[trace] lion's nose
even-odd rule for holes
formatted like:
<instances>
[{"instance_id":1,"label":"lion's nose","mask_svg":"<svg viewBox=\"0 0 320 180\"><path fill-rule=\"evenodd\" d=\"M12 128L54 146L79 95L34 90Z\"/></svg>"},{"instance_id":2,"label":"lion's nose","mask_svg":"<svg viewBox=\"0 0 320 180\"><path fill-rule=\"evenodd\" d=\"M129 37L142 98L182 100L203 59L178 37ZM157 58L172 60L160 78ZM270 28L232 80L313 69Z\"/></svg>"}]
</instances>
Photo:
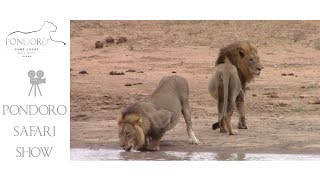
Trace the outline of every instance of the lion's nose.
<instances>
[{"instance_id":1,"label":"lion's nose","mask_svg":"<svg viewBox=\"0 0 320 180\"><path fill-rule=\"evenodd\" d=\"M126 150L125 148L125 151L130 151L132 147L131 145L130 148L129 146Z\"/></svg>"}]
</instances>

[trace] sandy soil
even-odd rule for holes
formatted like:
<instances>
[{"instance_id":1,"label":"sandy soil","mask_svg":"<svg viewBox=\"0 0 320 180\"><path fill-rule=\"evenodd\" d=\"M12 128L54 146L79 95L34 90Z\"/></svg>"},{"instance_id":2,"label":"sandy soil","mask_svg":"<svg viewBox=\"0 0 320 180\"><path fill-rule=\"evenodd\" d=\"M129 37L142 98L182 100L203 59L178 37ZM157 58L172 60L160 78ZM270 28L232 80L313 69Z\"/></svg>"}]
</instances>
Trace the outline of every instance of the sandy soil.
<instances>
[{"instance_id":1,"label":"sandy soil","mask_svg":"<svg viewBox=\"0 0 320 180\"><path fill-rule=\"evenodd\" d=\"M151 93L162 77L174 74L180 75L188 80L190 88L190 103L195 133L201 142L198 146L187 144L186 126L182 117L180 123L165 135L160 146L162 150L179 151L201 151L259 153L320 153L320 21L71 21L71 148L112 148L119 149L116 120L122 110L126 105L142 98ZM229 136L212 130L210 125L217 120L217 108L216 103L210 96L207 89L207 85L220 47L238 40L250 40L258 49L260 58L264 68L260 76L248 85L245 108L249 130L239 130L239 135ZM118 44L114 43L100 49L94 47L97 40L101 41L109 36L115 37L124 36L128 38L128 42ZM124 75L109 75L111 71L124 72ZM232 121L235 127L238 120L235 112ZM139 83L131 86L125 86L126 83ZM130 69L136 70L136 72L125 72ZM84 70L89 74L78 74Z\"/></svg>"}]
</instances>

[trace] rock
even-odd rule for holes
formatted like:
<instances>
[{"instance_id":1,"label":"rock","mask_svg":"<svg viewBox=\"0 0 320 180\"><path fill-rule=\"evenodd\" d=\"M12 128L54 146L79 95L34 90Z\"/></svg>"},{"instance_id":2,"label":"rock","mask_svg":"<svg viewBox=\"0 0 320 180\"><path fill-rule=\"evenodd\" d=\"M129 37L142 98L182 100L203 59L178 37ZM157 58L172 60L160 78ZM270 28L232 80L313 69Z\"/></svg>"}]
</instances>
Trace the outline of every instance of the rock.
<instances>
[{"instance_id":1,"label":"rock","mask_svg":"<svg viewBox=\"0 0 320 180\"><path fill-rule=\"evenodd\" d=\"M278 104L280 107L286 107L288 104L281 102Z\"/></svg>"},{"instance_id":2,"label":"rock","mask_svg":"<svg viewBox=\"0 0 320 180\"><path fill-rule=\"evenodd\" d=\"M287 74L285 73L280 74L283 76L294 76L297 77L297 75L295 76L294 73L289 73Z\"/></svg>"},{"instance_id":3,"label":"rock","mask_svg":"<svg viewBox=\"0 0 320 180\"><path fill-rule=\"evenodd\" d=\"M320 104L320 99L317 100L308 102L308 104Z\"/></svg>"},{"instance_id":4,"label":"rock","mask_svg":"<svg viewBox=\"0 0 320 180\"><path fill-rule=\"evenodd\" d=\"M132 85L140 85L144 83L139 82L137 83L133 83Z\"/></svg>"},{"instance_id":5,"label":"rock","mask_svg":"<svg viewBox=\"0 0 320 180\"><path fill-rule=\"evenodd\" d=\"M124 72L111 71L109 74L112 75L125 75Z\"/></svg>"},{"instance_id":6,"label":"rock","mask_svg":"<svg viewBox=\"0 0 320 180\"><path fill-rule=\"evenodd\" d=\"M132 86L132 84L130 83L126 83L125 86Z\"/></svg>"},{"instance_id":7,"label":"rock","mask_svg":"<svg viewBox=\"0 0 320 180\"><path fill-rule=\"evenodd\" d=\"M253 98L254 97L258 96L256 94L252 94Z\"/></svg>"},{"instance_id":8,"label":"rock","mask_svg":"<svg viewBox=\"0 0 320 180\"><path fill-rule=\"evenodd\" d=\"M103 43L99 41L96 41L95 44L95 48L103 48Z\"/></svg>"},{"instance_id":9,"label":"rock","mask_svg":"<svg viewBox=\"0 0 320 180\"><path fill-rule=\"evenodd\" d=\"M133 46L134 45L129 45L128 49L129 47L129 50L133 51L132 50L134 49Z\"/></svg>"},{"instance_id":10,"label":"rock","mask_svg":"<svg viewBox=\"0 0 320 180\"><path fill-rule=\"evenodd\" d=\"M172 73L176 73L176 71L172 71Z\"/></svg>"},{"instance_id":11,"label":"rock","mask_svg":"<svg viewBox=\"0 0 320 180\"><path fill-rule=\"evenodd\" d=\"M304 99L302 98L307 98L308 96L309 95L305 95L301 94L303 95L299 95L299 98Z\"/></svg>"},{"instance_id":12,"label":"rock","mask_svg":"<svg viewBox=\"0 0 320 180\"><path fill-rule=\"evenodd\" d=\"M130 69L125 72L136 72L136 70Z\"/></svg>"},{"instance_id":13,"label":"rock","mask_svg":"<svg viewBox=\"0 0 320 180\"><path fill-rule=\"evenodd\" d=\"M279 98L279 96L274 92L266 92L268 93L264 93L263 95L267 95L268 98Z\"/></svg>"},{"instance_id":14,"label":"rock","mask_svg":"<svg viewBox=\"0 0 320 180\"><path fill-rule=\"evenodd\" d=\"M87 74L89 73L84 70L83 70L78 73L80 74Z\"/></svg>"},{"instance_id":15,"label":"rock","mask_svg":"<svg viewBox=\"0 0 320 180\"><path fill-rule=\"evenodd\" d=\"M279 96L274 94L267 96L269 98L279 98Z\"/></svg>"},{"instance_id":16,"label":"rock","mask_svg":"<svg viewBox=\"0 0 320 180\"><path fill-rule=\"evenodd\" d=\"M128 39L126 37L122 36L120 37L118 37L117 42L117 44L123 43L128 41Z\"/></svg>"},{"instance_id":17,"label":"rock","mask_svg":"<svg viewBox=\"0 0 320 180\"><path fill-rule=\"evenodd\" d=\"M110 36L105 39L106 43L114 43L115 41L113 37Z\"/></svg>"},{"instance_id":18,"label":"rock","mask_svg":"<svg viewBox=\"0 0 320 180\"><path fill-rule=\"evenodd\" d=\"M144 71L139 71L136 73L144 73Z\"/></svg>"}]
</instances>

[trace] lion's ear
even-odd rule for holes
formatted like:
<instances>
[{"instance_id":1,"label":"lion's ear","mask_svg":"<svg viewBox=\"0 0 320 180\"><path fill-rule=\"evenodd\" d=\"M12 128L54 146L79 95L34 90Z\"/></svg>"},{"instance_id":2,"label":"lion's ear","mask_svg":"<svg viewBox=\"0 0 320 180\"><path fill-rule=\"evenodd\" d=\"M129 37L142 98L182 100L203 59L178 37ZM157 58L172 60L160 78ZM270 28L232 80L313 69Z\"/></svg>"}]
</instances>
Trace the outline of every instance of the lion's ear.
<instances>
[{"instance_id":1,"label":"lion's ear","mask_svg":"<svg viewBox=\"0 0 320 180\"><path fill-rule=\"evenodd\" d=\"M244 49L240 48L238 48L238 51L242 59L243 57L244 59L245 53Z\"/></svg>"}]
</instances>

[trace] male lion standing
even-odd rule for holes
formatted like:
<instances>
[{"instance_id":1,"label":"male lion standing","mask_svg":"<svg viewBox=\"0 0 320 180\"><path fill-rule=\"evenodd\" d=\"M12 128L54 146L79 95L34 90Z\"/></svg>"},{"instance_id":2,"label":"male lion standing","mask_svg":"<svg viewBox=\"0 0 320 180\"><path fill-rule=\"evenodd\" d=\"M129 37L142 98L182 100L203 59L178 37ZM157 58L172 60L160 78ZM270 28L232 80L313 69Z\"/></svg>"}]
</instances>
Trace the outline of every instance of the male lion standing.
<instances>
[{"instance_id":1,"label":"male lion standing","mask_svg":"<svg viewBox=\"0 0 320 180\"><path fill-rule=\"evenodd\" d=\"M215 64L215 71L210 79L208 88L210 93L212 97L218 101L218 112L219 110L218 122L212 125L212 129L214 130L220 127L220 132L226 133L226 126L230 136L231 135L236 134L232 129L231 124L231 118L235 105L239 113L239 118L238 129L247 129L244 107L244 94L246 86L246 83L250 82L254 77L255 75L258 76L263 67L260 63L257 51L249 42L236 42L225 47L221 49L217 60Z\"/></svg>"},{"instance_id":2,"label":"male lion standing","mask_svg":"<svg viewBox=\"0 0 320 180\"><path fill-rule=\"evenodd\" d=\"M159 150L160 141L166 131L170 130L178 123L181 111L183 115L187 126L187 130L189 137L189 143L198 144L198 141L194 134L191 121L191 117L188 97L189 95L189 89L187 80L179 76L169 76L162 78L159 84L150 96L143 101L134 103L125 108L122 112L118 122L120 145L124 150L129 151L135 146L139 150Z\"/></svg>"}]
</instances>

